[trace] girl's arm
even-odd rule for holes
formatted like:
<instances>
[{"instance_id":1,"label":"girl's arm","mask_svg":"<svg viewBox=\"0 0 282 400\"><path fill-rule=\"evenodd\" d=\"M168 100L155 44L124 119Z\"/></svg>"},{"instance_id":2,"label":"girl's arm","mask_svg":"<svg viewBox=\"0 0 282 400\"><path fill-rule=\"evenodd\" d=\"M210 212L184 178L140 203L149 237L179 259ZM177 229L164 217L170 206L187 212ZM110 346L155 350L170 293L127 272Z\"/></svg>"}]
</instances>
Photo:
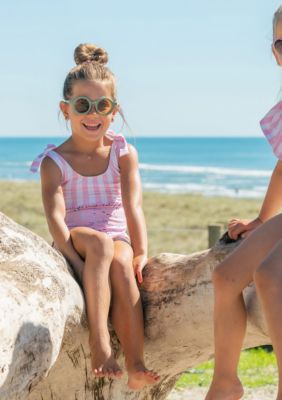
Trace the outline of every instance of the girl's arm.
<instances>
[{"instance_id":1,"label":"girl's arm","mask_svg":"<svg viewBox=\"0 0 282 400\"><path fill-rule=\"evenodd\" d=\"M248 234L270 218L277 214L282 205L282 161L279 160L276 165L273 171L267 191L260 211L258 217L251 221L247 220L233 219L229 222L228 227L228 233L231 238L236 240L240 234L243 238L249 235Z\"/></svg>"},{"instance_id":2,"label":"girl's arm","mask_svg":"<svg viewBox=\"0 0 282 400\"><path fill-rule=\"evenodd\" d=\"M147 233L144 215L142 207L142 194L141 181L138 166L138 157L137 152L133 146L129 145L129 154L120 157L119 161L121 176L121 181L122 199L127 221L128 230L134 254L133 265L139 284L143 280L142 275L142 271L147 261Z\"/></svg>"},{"instance_id":3,"label":"girl's arm","mask_svg":"<svg viewBox=\"0 0 282 400\"><path fill-rule=\"evenodd\" d=\"M61 185L61 173L58 167L50 157L45 157L41 164L41 178L42 196L45 213L49 229L56 246L70 263L72 265L77 276L81 282L84 262L74 248L71 239L69 230L64 221L65 213L65 205Z\"/></svg>"}]
</instances>

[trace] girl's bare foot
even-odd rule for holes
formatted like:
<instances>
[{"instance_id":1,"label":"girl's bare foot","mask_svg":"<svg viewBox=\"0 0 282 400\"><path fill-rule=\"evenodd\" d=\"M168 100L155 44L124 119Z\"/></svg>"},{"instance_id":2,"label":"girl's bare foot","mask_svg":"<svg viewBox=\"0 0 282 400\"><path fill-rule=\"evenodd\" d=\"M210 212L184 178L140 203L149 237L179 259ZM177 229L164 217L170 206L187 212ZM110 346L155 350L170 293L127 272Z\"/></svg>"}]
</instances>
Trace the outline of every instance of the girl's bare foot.
<instances>
[{"instance_id":1,"label":"girl's bare foot","mask_svg":"<svg viewBox=\"0 0 282 400\"><path fill-rule=\"evenodd\" d=\"M111 347L108 345L101 345L101 343L94 345L91 342L90 346L91 352L91 362L93 374L97 377L102 378L100 377L115 378L120 378L123 372L118 364L115 359Z\"/></svg>"},{"instance_id":2,"label":"girl's bare foot","mask_svg":"<svg viewBox=\"0 0 282 400\"><path fill-rule=\"evenodd\" d=\"M130 389L137 390L142 390L145 386L149 385L153 385L157 383L160 379L159 375L153 371L148 370L145 366L143 362L139 362L131 365L127 362L126 365L128 373L128 386Z\"/></svg>"},{"instance_id":3,"label":"girl's bare foot","mask_svg":"<svg viewBox=\"0 0 282 400\"><path fill-rule=\"evenodd\" d=\"M205 400L238 400L242 399L244 392L242 385L239 379L235 382L223 382L221 379L219 384L217 383L212 383L210 388L206 396Z\"/></svg>"}]
</instances>

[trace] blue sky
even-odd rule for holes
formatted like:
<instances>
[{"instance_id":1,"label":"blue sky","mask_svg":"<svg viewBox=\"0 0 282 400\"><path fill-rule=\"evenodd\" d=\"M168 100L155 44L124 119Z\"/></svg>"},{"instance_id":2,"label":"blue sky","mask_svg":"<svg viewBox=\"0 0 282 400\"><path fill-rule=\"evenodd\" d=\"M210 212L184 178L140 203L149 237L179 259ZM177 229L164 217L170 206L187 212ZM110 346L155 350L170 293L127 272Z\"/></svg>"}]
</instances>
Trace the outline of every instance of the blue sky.
<instances>
[{"instance_id":1,"label":"blue sky","mask_svg":"<svg viewBox=\"0 0 282 400\"><path fill-rule=\"evenodd\" d=\"M108 51L110 59L109 66L117 77L119 100L135 136L261 136L258 121L278 99L281 82L281 70L276 66L270 50L272 35L272 15L282 1L266 0L188 0L96 1L51 0L47 1L29 0L9 0L1 3L0 27L1 45L0 85L1 126L0 136L65 136L67 131L62 118L58 118L58 108L64 79L69 69L73 67L73 49L80 43L86 42L97 43ZM116 129L122 124L118 121Z\"/></svg>"}]
</instances>

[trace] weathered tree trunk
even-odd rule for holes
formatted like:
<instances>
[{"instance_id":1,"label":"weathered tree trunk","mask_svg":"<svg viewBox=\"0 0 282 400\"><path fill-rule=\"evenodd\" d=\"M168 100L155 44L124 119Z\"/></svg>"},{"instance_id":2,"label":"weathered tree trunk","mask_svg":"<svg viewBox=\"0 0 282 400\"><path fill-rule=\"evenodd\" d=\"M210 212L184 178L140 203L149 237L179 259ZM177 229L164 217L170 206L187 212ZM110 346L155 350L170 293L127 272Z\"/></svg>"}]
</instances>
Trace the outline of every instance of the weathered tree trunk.
<instances>
[{"instance_id":1,"label":"weathered tree trunk","mask_svg":"<svg viewBox=\"0 0 282 400\"><path fill-rule=\"evenodd\" d=\"M88 333L82 291L76 282L63 258L42 239L0 213L0 302L1 306L0 327L0 400L24 399L33 400L124 400L129 399L133 400L165 399L172 388L178 376L184 371L210 358L213 353L212 312L213 297L211 279L211 273L215 265L229 252L233 249L234 245L217 245L213 249L190 255L162 254L151 259L146 269L142 293L145 316L145 333L146 337L145 350L147 364L161 374L161 382L154 387L137 393L127 389L125 377L121 380L94 379L91 372L88 342ZM245 348L269 343L254 289L251 285L244 291L249 314L248 329ZM112 334L113 342L119 362L123 364L122 353L116 337Z\"/></svg>"}]
</instances>

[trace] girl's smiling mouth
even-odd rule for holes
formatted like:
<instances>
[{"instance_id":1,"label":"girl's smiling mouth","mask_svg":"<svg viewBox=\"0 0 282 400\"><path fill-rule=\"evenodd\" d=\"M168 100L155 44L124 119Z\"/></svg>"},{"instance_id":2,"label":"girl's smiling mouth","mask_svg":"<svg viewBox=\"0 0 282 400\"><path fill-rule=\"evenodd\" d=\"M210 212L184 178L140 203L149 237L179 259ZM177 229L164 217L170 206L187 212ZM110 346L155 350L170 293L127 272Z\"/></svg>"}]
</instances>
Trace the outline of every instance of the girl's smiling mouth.
<instances>
[{"instance_id":1,"label":"girl's smiling mouth","mask_svg":"<svg viewBox=\"0 0 282 400\"><path fill-rule=\"evenodd\" d=\"M82 123L82 124L87 130L92 131L96 131L103 125L100 123L92 124L88 123Z\"/></svg>"}]
</instances>

